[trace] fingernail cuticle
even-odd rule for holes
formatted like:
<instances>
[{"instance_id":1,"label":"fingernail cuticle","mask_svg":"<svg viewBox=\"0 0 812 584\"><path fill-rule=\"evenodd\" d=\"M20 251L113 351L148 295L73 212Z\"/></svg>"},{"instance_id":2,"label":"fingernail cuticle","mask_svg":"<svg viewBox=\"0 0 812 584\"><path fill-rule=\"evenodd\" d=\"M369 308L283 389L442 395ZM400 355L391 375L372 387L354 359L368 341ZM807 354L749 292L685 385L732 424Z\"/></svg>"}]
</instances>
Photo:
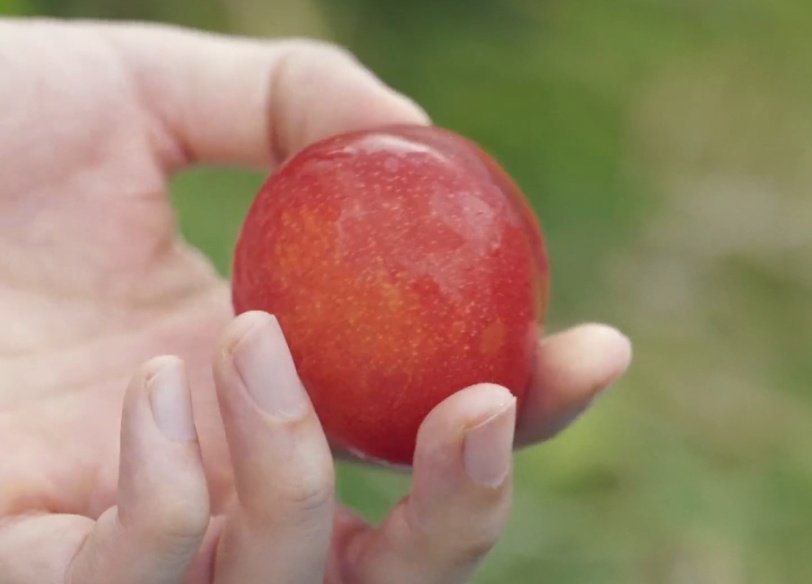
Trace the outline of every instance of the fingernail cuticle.
<instances>
[{"instance_id":1,"label":"fingernail cuticle","mask_svg":"<svg viewBox=\"0 0 812 584\"><path fill-rule=\"evenodd\" d=\"M233 357L236 370L249 393L260 408L267 413L281 418L294 419L302 417L306 413L308 402L280 327L275 318L271 316L262 316L263 322L256 323L245 332L233 349Z\"/></svg>"},{"instance_id":2,"label":"fingernail cuticle","mask_svg":"<svg viewBox=\"0 0 812 584\"><path fill-rule=\"evenodd\" d=\"M183 363L176 359L172 359L163 364L147 381L150 404L155 422L158 427L165 436L171 440L180 442L195 440L197 436L194 423L191 401Z\"/></svg>"},{"instance_id":3,"label":"fingernail cuticle","mask_svg":"<svg viewBox=\"0 0 812 584\"><path fill-rule=\"evenodd\" d=\"M507 406L484 421L468 430L465 437L463 452L463 460L466 472L471 479L479 485L491 488L496 488L503 484L509 474L511 466L513 437L514 435L516 402L514 398Z\"/></svg>"}]
</instances>

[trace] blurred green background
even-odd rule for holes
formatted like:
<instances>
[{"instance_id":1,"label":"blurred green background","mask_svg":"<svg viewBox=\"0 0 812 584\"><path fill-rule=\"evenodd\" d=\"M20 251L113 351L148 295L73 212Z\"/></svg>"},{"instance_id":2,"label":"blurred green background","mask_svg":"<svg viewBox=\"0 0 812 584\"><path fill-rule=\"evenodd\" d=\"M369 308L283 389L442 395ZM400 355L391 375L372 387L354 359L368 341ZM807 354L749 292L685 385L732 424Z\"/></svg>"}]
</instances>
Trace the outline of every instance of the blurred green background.
<instances>
[{"instance_id":1,"label":"blurred green background","mask_svg":"<svg viewBox=\"0 0 812 584\"><path fill-rule=\"evenodd\" d=\"M477 578L476 583L811 583L812 579L812 227L812 3L805 0L471 0L465 2L356 0L0 0L0 13L146 19L261 36L306 35L344 43L387 82L418 100L438 123L472 137L500 158L531 198L547 233L553 268L551 331L582 320L605 320L621 326L636 343L636 360L631 373L574 428L546 445L518 454L515 510L508 530ZM179 176L173 188L184 232L226 273L237 228L262 176L233 170L205 169ZM375 521L405 492L409 479L380 471L342 467L339 481L342 498Z\"/></svg>"}]
</instances>

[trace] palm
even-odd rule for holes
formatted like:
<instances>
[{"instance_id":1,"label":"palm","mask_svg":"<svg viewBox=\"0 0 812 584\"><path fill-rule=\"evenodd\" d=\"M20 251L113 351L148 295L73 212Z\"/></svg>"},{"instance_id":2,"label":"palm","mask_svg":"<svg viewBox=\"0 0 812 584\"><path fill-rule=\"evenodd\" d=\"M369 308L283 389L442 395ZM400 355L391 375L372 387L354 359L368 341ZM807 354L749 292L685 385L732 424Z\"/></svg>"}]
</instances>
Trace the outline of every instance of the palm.
<instances>
[{"instance_id":1,"label":"palm","mask_svg":"<svg viewBox=\"0 0 812 584\"><path fill-rule=\"evenodd\" d=\"M0 141L0 160L4 161L0 195L0 322L0 414L9 420L2 443L17 447L0 462L3 489L20 489L0 498L0 504L33 506L92 515L110 505L115 487L121 402L127 380L140 362L159 353L174 353L186 359L202 415L199 423L210 474L219 476L224 450L218 448L216 409L206 398L214 339L232 315L226 286L197 252L183 245L177 235L165 193L166 179L159 162L160 134L126 79L126 72L114 53L102 40L72 35L61 44L58 37L48 44L49 58L39 58L35 67L13 72L11 83L44 88L33 96L0 93L0 134L20 139ZM50 94L55 68L66 79L83 78L83 89L62 90L59 100ZM0 43L13 42L3 31Z\"/></svg>"}]
</instances>

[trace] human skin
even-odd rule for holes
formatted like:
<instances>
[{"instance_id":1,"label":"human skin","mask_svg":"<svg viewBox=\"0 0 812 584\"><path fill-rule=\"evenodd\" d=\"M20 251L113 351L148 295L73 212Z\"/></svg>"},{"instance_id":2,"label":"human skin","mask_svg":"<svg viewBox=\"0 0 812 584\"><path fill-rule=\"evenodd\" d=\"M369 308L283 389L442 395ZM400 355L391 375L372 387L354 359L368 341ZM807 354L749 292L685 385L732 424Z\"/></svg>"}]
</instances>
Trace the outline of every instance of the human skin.
<instances>
[{"instance_id":1,"label":"human skin","mask_svg":"<svg viewBox=\"0 0 812 584\"><path fill-rule=\"evenodd\" d=\"M201 255L179 240L167 194L167 178L192 164L227 163L270 168L311 142L335 133L393 123L426 123L421 108L384 86L340 48L303 41L254 41L217 37L156 26L0 19L0 323L0 541L0 571L6 584L253 583L464 583L500 533L510 506L510 448L552 437L625 370L630 358L629 342L606 325L585 324L540 340L534 382L517 423L514 401L502 387L482 385L460 391L435 408L420 428L411 493L379 526L369 526L334 503L332 455L299 381L275 318L261 312L233 317L228 287Z\"/></svg>"}]
</instances>

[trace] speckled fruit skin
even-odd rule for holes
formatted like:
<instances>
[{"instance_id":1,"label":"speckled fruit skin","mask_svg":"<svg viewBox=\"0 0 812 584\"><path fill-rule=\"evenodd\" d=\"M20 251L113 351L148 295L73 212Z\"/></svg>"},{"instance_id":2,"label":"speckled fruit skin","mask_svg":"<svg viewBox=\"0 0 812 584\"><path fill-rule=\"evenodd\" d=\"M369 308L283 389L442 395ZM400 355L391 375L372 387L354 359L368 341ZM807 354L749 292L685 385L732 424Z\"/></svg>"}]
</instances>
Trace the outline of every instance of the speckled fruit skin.
<instances>
[{"instance_id":1,"label":"speckled fruit skin","mask_svg":"<svg viewBox=\"0 0 812 584\"><path fill-rule=\"evenodd\" d=\"M521 192L494 161L469 140L437 127L396 126L333 137L311 146L290 159L267 180L250 209L236 248L232 296L237 312L259 309L275 314L282 325L300 375L330 440L369 457L398 464L411 464L419 424L434 406L457 390L482 381L506 385L521 401L529 384L537 334L547 306L548 262L541 231Z\"/></svg>"}]
</instances>

